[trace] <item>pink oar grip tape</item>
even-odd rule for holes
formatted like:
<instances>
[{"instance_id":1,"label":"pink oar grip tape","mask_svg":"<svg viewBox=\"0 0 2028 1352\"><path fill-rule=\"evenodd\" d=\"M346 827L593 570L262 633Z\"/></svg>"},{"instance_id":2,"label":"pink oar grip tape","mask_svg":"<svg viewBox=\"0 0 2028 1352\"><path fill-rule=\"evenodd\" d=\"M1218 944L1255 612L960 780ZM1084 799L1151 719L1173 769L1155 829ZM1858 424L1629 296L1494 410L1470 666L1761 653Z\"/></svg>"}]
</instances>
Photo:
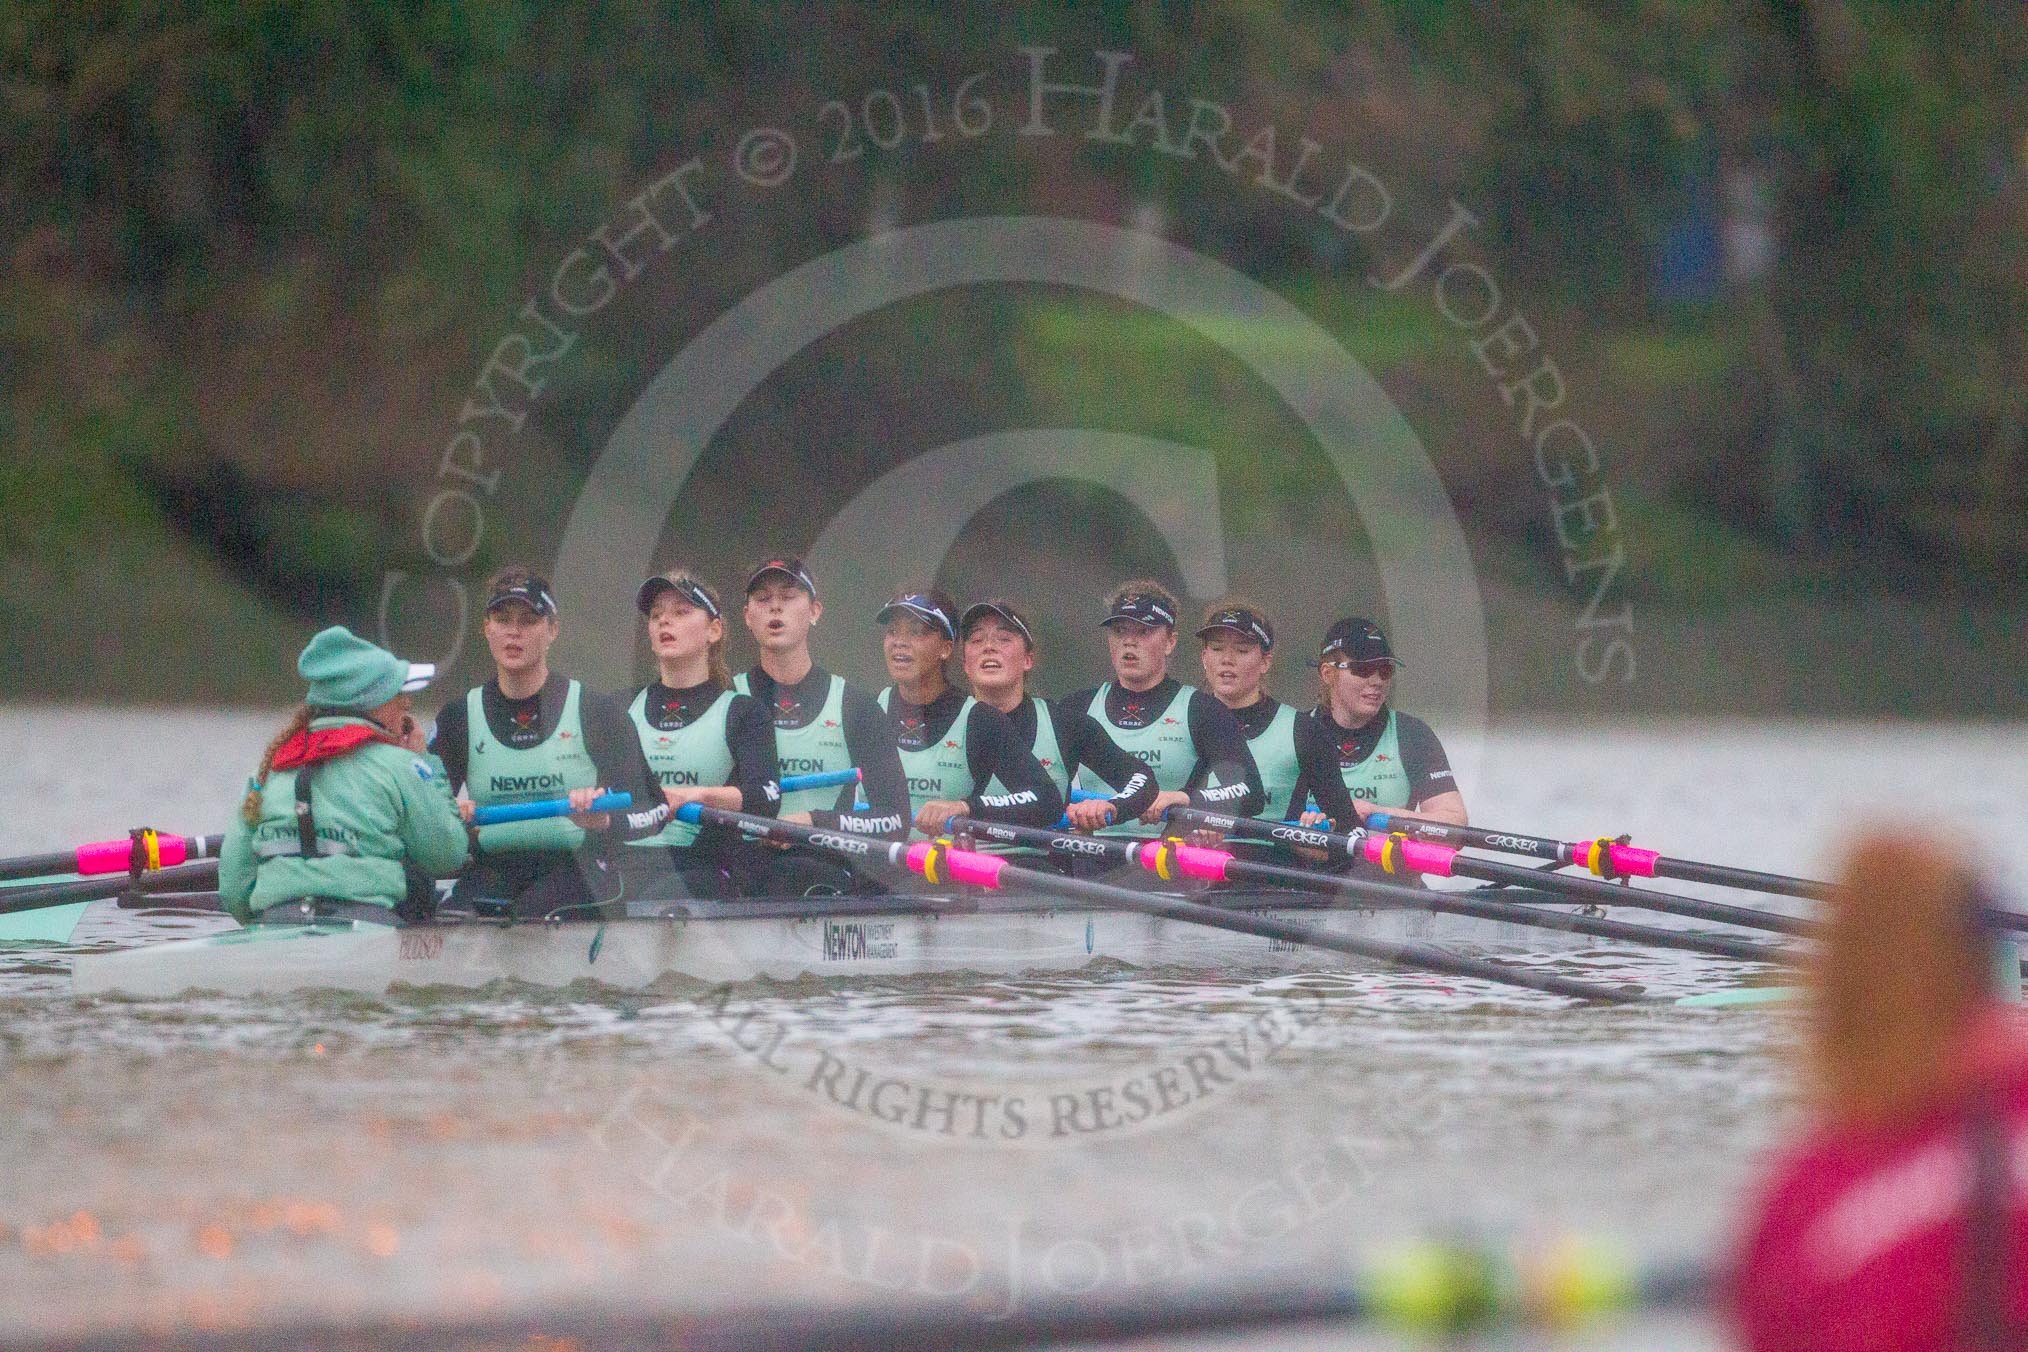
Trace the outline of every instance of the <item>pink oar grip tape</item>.
<instances>
[{"instance_id":1,"label":"pink oar grip tape","mask_svg":"<svg viewBox=\"0 0 2028 1352\"><path fill-rule=\"evenodd\" d=\"M1398 836L1368 836L1364 838L1362 847L1365 858L1390 873L1406 871L1451 877L1452 863L1457 851L1448 847Z\"/></svg>"},{"instance_id":2,"label":"pink oar grip tape","mask_svg":"<svg viewBox=\"0 0 2028 1352\"><path fill-rule=\"evenodd\" d=\"M1172 871L1183 876L1212 881L1225 881L1226 866L1234 856L1224 851L1166 841L1151 841L1141 848L1141 863L1144 868L1162 874L1161 862L1164 852L1168 853Z\"/></svg>"},{"instance_id":3,"label":"pink oar grip tape","mask_svg":"<svg viewBox=\"0 0 2028 1352\"><path fill-rule=\"evenodd\" d=\"M131 837L79 846L76 853L76 872L88 875L130 871L138 843ZM164 868L183 863L186 858L186 841L182 836L152 836L154 848L151 852L147 846L148 836L144 836L141 846L143 869Z\"/></svg>"},{"instance_id":4,"label":"pink oar grip tape","mask_svg":"<svg viewBox=\"0 0 2028 1352\"><path fill-rule=\"evenodd\" d=\"M950 882L968 883L990 889L999 887L1001 871L1006 867L1006 860L981 853L954 849L940 842L918 842L910 846L907 857L908 867L933 883Z\"/></svg>"},{"instance_id":5,"label":"pink oar grip tape","mask_svg":"<svg viewBox=\"0 0 2028 1352\"><path fill-rule=\"evenodd\" d=\"M1612 867L1618 874L1626 876L1649 877L1655 876L1656 863L1660 857L1659 852L1613 843L1608 846L1608 854Z\"/></svg>"}]
</instances>

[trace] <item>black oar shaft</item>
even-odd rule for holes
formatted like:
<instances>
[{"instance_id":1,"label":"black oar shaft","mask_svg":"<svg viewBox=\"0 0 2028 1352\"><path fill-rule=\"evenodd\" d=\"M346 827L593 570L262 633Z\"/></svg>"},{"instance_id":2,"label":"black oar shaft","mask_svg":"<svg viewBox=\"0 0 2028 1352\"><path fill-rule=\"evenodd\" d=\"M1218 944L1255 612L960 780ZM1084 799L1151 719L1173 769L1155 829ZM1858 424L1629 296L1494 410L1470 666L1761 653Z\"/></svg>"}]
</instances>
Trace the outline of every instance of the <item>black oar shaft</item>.
<instances>
[{"instance_id":1,"label":"black oar shaft","mask_svg":"<svg viewBox=\"0 0 2028 1352\"><path fill-rule=\"evenodd\" d=\"M1837 889L1831 884L1807 879L1658 856L1655 866L1657 876L1813 900L1829 899Z\"/></svg>"},{"instance_id":2,"label":"black oar shaft","mask_svg":"<svg viewBox=\"0 0 2028 1352\"><path fill-rule=\"evenodd\" d=\"M1559 875L1525 867L1458 855L1448 862L1452 875L1551 891L1601 905L1627 907L1792 936L1809 936L1815 929L1809 921L1776 913L1583 878ZM1252 838L1266 838L1267 823L1184 808L1171 812L1176 819ZM1358 854L1364 849L1367 836L1325 832L1332 852Z\"/></svg>"},{"instance_id":3,"label":"black oar shaft","mask_svg":"<svg viewBox=\"0 0 2028 1352\"><path fill-rule=\"evenodd\" d=\"M162 860L190 862L218 855L222 836L181 837L143 829L127 840L115 840L73 849L0 860L0 881L73 874L79 870L82 854L96 857L89 873L109 877L124 873L158 871L163 865ZM148 860L158 846L160 857L152 870Z\"/></svg>"},{"instance_id":4,"label":"black oar shaft","mask_svg":"<svg viewBox=\"0 0 2028 1352\"><path fill-rule=\"evenodd\" d=\"M1471 893L1450 893L1389 886L1390 903L1431 911L1567 932L1748 961L1779 962L1786 956L1780 949L1752 941L1674 931L1557 910L1547 910ZM1232 878L1328 889L1356 898L1366 895L1371 885L1358 880L1294 868L1236 859L1226 865L1226 876ZM1394 903L1393 894L1403 894L1403 900Z\"/></svg>"},{"instance_id":5,"label":"black oar shaft","mask_svg":"<svg viewBox=\"0 0 2028 1352\"><path fill-rule=\"evenodd\" d=\"M68 875L75 871L77 863L76 852L71 850L15 857L0 862L0 880L14 880L56 875Z\"/></svg>"},{"instance_id":6,"label":"black oar shaft","mask_svg":"<svg viewBox=\"0 0 2028 1352\"><path fill-rule=\"evenodd\" d=\"M1396 943L1357 937L1298 923L1177 898L1010 866L1008 870L1025 888L1086 902L1092 906L1126 909L1396 965L1421 968L1446 975L1491 981L1579 999L1623 1003L1647 1003L1647 996L1474 958L1416 942ZM996 825L959 819L951 824L959 829L1004 840L1049 848L1051 840L1069 839L1058 833ZM1106 845L1139 848L1125 842L1107 841Z\"/></svg>"},{"instance_id":7,"label":"black oar shaft","mask_svg":"<svg viewBox=\"0 0 2028 1352\"><path fill-rule=\"evenodd\" d=\"M1582 852L1590 842L1574 844L1541 837L1433 821L1389 813L1383 823L1388 831L1401 831L1417 839L1452 846L1484 849L1565 863L1582 862ZM1835 890L1832 884L1810 879L1659 856L1635 852L1648 863L1630 866L1638 874L1651 867L1653 876L1815 900L1825 899Z\"/></svg>"},{"instance_id":8,"label":"black oar shaft","mask_svg":"<svg viewBox=\"0 0 2028 1352\"><path fill-rule=\"evenodd\" d=\"M1810 921L1773 912L1608 883L1593 879L1547 875L1532 869L1459 855L1450 864L1452 875L1489 881L1552 889L1580 899L1604 905L1629 906L1689 918L1796 936L1809 936L1816 928Z\"/></svg>"},{"instance_id":9,"label":"black oar shaft","mask_svg":"<svg viewBox=\"0 0 2028 1352\"><path fill-rule=\"evenodd\" d=\"M135 887L135 880L125 873L68 882L14 889L0 894L0 915L9 914L80 902L110 899ZM158 871L146 876L149 884L169 888L202 888L215 885L217 865L210 860Z\"/></svg>"}]
</instances>

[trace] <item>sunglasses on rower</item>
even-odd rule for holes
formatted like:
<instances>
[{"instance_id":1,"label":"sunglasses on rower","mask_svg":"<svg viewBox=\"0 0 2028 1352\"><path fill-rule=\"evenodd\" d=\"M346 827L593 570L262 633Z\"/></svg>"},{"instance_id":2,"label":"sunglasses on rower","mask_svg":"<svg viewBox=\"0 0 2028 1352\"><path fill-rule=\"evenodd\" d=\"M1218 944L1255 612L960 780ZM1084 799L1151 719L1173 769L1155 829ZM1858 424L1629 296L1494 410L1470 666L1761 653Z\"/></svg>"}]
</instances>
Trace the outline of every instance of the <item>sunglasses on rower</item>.
<instances>
[{"instance_id":1,"label":"sunglasses on rower","mask_svg":"<svg viewBox=\"0 0 2028 1352\"><path fill-rule=\"evenodd\" d=\"M1394 670L1394 663L1386 659L1357 662L1342 658L1329 658L1321 661L1318 665L1323 668L1350 674L1361 679L1369 679L1375 676L1390 677Z\"/></svg>"}]
</instances>

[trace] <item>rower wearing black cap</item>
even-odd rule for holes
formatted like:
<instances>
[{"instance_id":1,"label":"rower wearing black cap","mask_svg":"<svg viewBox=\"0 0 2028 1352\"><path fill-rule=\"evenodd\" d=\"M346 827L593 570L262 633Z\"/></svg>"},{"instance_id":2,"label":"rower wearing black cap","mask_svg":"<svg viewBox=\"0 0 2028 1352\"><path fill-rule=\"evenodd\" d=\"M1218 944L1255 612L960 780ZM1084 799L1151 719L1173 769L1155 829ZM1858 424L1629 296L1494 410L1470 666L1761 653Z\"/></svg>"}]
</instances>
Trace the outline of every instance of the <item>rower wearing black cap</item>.
<instances>
[{"instance_id":1,"label":"rower wearing black cap","mask_svg":"<svg viewBox=\"0 0 2028 1352\"><path fill-rule=\"evenodd\" d=\"M1315 718L1315 728L1299 740L1300 775L1296 795L1313 795L1319 808L1343 830L1375 809L1467 825L1466 807L1439 739L1423 720L1394 710L1388 702L1399 662L1381 630L1370 620L1355 617L1339 621L1327 632L1318 661L1327 695Z\"/></svg>"},{"instance_id":2,"label":"rower wearing black cap","mask_svg":"<svg viewBox=\"0 0 2028 1352\"><path fill-rule=\"evenodd\" d=\"M783 793L781 819L832 829L904 839L910 816L908 789L886 712L866 692L817 666L810 653L809 634L823 615L814 581L801 559L783 557L765 561L747 579L744 619L760 650L760 664L735 679L735 688L758 699L773 721L780 773L791 776L859 768L866 808L854 807L854 785ZM792 894L862 890L870 886L827 855L790 849L771 858L758 885L770 891Z\"/></svg>"},{"instance_id":3,"label":"rower wearing black cap","mask_svg":"<svg viewBox=\"0 0 2028 1352\"><path fill-rule=\"evenodd\" d=\"M1068 697L1064 702L1084 709L1119 748L1143 760L1155 774L1160 792L1139 820L1155 825L1170 807L1187 805L1235 815L1255 816L1264 802L1258 773L1244 733L1231 711L1211 696L1168 675L1168 662L1176 644L1177 599L1157 582L1139 579L1124 583L1109 596L1104 620L1114 680ZM1098 778L1089 764L1080 773L1081 787L1098 788ZM1108 830L1116 834L1147 834L1118 824Z\"/></svg>"},{"instance_id":4,"label":"rower wearing black cap","mask_svg":"<svg viewBox=\"0 0 2028 1352\"><path fill-rule=\"evenodd\" d=\"M1032 827L1052 827L1063 813L1064 797L1029 748L1012 734L1006 717L998 709L951 687L948 668L957 635L956 607L946 592L931 586L905 589L880 610L876 618L884 627L883 657L893 684L882 690L877 701L888 711L907 781L916 829L930 836L942 834L946 820L957 815Z\"/></svg>"},{"instance_id":5,"label":"rower wearing black cap","mask_svg":"<svg viewBox=\"0 0 2028 1352\"><path fill-rule=\"evenodd\" d=\"M648 578L637 591L636 605L645 618L648 643L657 663L659 677L634 696L627 713L670 808L693 802L763 816L775 816L780 802L774 726L758 700L735 691L723 654L725 625L717 593L688 570L676 570ZM726 896L751 856L737 833L722 827L673 821L658 835L630 842L620 856L630 897Z\"/></svg>"},{"instance_id":6,"label":"rower wearing black cap","mask_svg":"<svg viewBox=\"0 0 2028 1352\"><path fill-rule=\"evenodd\" d=\"M1203 642L1201 657L1208 692L1233 713L1249 742L1265 799L1261 814L1278 819L1294 817L1303 810L1304 802L1293 795L1299 772L1297 757L1298 727L1309 715L1268 695L1264 687L1273 663L1275 633L1263 607L1245 598L1230 597L1209 607L1194 635Z\"/></svg>"},{"instance_id":7,"label":"rower wearing black cap","mask_svg":"<svg viewBox=\"0 0 2028 1352\"><path fill-rule=\"evenodd\" d=\"M1029 622L1013 602L996 597L967 607L960 616L964 672L975 698L1005 715L1013 742L1029 752L1060 796L1067 798L1078 767L1088 765L1116 792L1111 799L1070 803L1066 810L1073 827L1093 831L1111 822L1131 820L1152 805L1159 788L1147 764L1119 748L1081 706L1029 695L1025 682L1034 665L1035 641Z\"/></svg>"},{"instance_id":8,"label":"rower wearing black cap","mask_svg":"<svg viewBox=\"0 0 2028 1352\"><path fill-rule=\"evenodd\" d=\"M582 913L620 899L620 880L607 847L610 838L629 840L659 832L670 818L625 712L617 704L550 669L547 657L560 632L556 603L546 582L527 567L506 567L490 580L482 630L497 669L494 677L439 713L430 747L446 768L449 784L464 786L459 808L469 823L474 807L568 797L580 810L606 790L631 794L631 810L481 826L474 833L474 861L452 890L451 906L487 913L529 916Z\"/></svg>"}]
</instances>

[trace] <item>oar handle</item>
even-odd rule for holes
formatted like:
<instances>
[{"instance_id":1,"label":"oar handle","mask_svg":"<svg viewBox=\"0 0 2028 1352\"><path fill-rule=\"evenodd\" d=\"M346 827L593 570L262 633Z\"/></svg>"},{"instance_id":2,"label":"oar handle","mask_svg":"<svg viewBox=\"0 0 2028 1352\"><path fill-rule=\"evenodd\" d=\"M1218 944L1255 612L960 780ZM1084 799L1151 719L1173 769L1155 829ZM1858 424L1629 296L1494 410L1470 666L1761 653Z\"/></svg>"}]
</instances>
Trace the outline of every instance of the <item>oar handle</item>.
<instances>
[{"instance_id":1,"label":"oar handle","mask_svg":"<svg viewBox=\"0 0 2028 1352\"><path fill-rule=\"evenodd\" d=\"M472 819L472 825L481 826L542 819L572 815L575 811L568 798L532 801L523 803L486 805L475 808ZM633 796L625 791L596 796L585 812L603 812L623 810L631 806Z\"/></svg>"},{"instance_id":2,"label":"oar handle","mask_svg":"<svg viewBox=\"0 0 2028 1352\"><path fill-rule=\"evenodd\" d=\"M862 782L863 776L861 769L856 766L840 770L785 776L779 782L779 788L785 792L832 787Z\"/></svg>"}]
</instances>

